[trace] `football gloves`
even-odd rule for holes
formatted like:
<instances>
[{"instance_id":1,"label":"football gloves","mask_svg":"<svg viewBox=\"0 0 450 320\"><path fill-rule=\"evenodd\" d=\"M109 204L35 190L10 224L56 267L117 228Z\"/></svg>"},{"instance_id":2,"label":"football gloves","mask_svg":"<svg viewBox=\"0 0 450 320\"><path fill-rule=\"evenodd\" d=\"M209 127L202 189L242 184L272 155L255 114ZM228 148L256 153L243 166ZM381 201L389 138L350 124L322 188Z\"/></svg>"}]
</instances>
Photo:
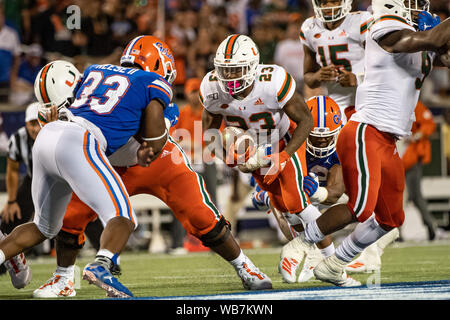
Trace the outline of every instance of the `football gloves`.
<instances>
[{"instance_id":1,"label":"football gloves","mask_svg":"<svg viewBox=\"0 0 450 320\"><path fill-rule=\"evenodd\" d=\"M285 151L283 151L279 153L275 153L267 156L264 158L271 160L271 165L268 170L264 177L263 183L268 184L269 184L273 183L278 176L284 169L288 161L290 161L290 157L288 153Z\"/></svg>"},{"instance_id":2,"label":"football gloves","mask_svg":"<svg viewBox=\"0 0 450 320\"><path fill-rule=\"evenodd\" d=\"M440 19L438 15L433 15L427 11L423 11L419 13L418 18L418 27L420 31L424 31L432 29L440 23Z\"/></svg>"}]
</instances>

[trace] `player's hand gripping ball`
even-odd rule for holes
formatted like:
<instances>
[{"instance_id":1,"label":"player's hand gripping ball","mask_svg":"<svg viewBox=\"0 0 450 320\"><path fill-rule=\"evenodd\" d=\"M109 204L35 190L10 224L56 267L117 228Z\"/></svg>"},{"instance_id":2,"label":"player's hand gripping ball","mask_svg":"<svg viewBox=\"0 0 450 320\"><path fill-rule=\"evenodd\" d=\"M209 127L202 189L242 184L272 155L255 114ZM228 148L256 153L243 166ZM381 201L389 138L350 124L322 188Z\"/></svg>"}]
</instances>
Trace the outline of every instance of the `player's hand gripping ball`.
<instances>
[{"instance_id":1,"label":"player's hand gripping ball","mask_svg":"<svg viewBox=\"0 0 450 320\"><path fill-rule=\"evenodd\" d=\"M226 127L222 133L222 144L226 152L225 162L228 166L233 167L239 164L243 164L255 153L256 149L256 144L252 136L244 131L243 129L235 127Z\"/></svg>"}]
</instances>

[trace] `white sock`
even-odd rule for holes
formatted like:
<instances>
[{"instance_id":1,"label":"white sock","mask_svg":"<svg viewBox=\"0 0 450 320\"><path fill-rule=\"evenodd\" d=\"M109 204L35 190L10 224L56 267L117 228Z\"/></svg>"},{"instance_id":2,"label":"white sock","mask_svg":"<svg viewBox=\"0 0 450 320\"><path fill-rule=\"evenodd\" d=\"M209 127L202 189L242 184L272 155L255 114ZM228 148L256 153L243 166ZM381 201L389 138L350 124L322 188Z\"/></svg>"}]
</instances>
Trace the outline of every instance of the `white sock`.
<instances>
[{"instance_id":1,"label":"white sock","mask_svg":"<svg viewBox=\"0 0 450 320\"><path fill-rule=\"evenodd\" d=\"M354 230L350 235L346 237L336 250L336 256L340 259L348 262L352 261L355 256L363 251L367 247L376 241L388 232L381 228L376 221L374 217L372 217L362 223L359 223Z\"/></svg>"},{"instance_id":2,"label":"white sock","mask_svg":"<svg viewBox=\"0 0 450 320\"><path fill-rule=\"evenodd\" d=\"M334 243L331 243L328 247L321 249L320 250L322 254L325 258L330 256L334 254L335 252L335 248Z\"/></svg>"},{"instance_id":3,"label":"white sock","mask_svg":"<svg viewBox=\"0 0 450 320\"><path fill-rule=\"evenodd\" d=\"M305 240L311 243L315 243L319 242L325 238L325 237L317 225L316 219L310 223L307 224L305 228Z\"/></svg>"},{"instance_id":4,"label":"white sock","mask_svg":"<svg viewBox=\"0 0 450 320\"><path fill-rule=\"evenodd\" d=\"M74 265L70 265L72 266L64 267L57 266L57 268L55 273L58 275L60 275L68 278L72 280L74 279Z\"/></svg>"},{"instance_id":5,"label":"white sock","mask_svg":"<svg viewBox=\"0 0 450 320\"><path fill-rule=\"evenodd\" d=\"M1 265L3 264L5 260L5 256L3 251L1 249L0 251L0 265Z\"/></svg>"},{"instance_id":6,"label":"white sock","mask_svg":"<svg viewBox=\"0 0 450 320\"><path fill-rule=\"evenodd\" d=\"M321 214L319 210L314 205L310 204L304 209L304 210L297 214L300 218L305 224L311 223L311 222L316 220Z\"/></svg>"},{"instance_id":7,"label":"white sock","mask_svg":"<svg viewBox=\"0 0 450 320\"><path fill-rule=\"evenodd\" d=\"M120 262L119 255L117 254L115 254L106 249L101 249L97 252L97 256L104 256L110 259L114 264L118 264L119 260Z\"/></svg>"},{"instance_id":8,"label":"white sock","mask_svg":"<svg viewBox=\"0 0 450 320\"><path fill-rule=\"evenodd\" d=\"M229 261L229 262L233 267L237 268L241 266L242 266L243 263L246 262L247 257L246 256L241 249L239 256L233 260Z\"/></svg>"}]
</instances>

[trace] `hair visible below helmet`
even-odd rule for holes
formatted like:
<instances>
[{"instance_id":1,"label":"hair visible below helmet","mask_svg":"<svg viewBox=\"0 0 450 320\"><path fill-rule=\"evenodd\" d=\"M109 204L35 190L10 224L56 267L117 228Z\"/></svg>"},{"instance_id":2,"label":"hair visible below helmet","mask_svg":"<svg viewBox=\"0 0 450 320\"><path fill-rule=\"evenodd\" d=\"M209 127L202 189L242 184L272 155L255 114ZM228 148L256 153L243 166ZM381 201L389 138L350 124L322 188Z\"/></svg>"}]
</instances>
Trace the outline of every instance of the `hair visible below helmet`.
<instances>
[{"instance_id":1,"label":"hair visible below helmet","mask_svg":"<svg viewBox=\"0 0 450 320\"><path fill-rule=\"evenodd\" d=\"M316 18L323 22L334 22L339 20L345 17L351 11L352 7L352 0L341 0L341 4L339 6L335 6L327 7L322 5L323 0L312 0L313 7ZM325 15L325 11L331 10L331 15Z\"/></svg>"},{"instance_id":2,"label":"hair visible below helmet","mask_svg":"<svg viewBox=\"0 0 450 320\"><path fill-rule=\"evenodd\" d=\"M63 60L56 60L45 65L40 71L35 79L34 88L36 98L40 102L42 107L45 108L55 104L58 109L69 106L73 102L75 94L75 90L81 78L81 75L77 68L71 63Z\"/></svg>"},{"instance_id":3,"label":"hair visible below helmet","mask_svg":"<svg viewBox=\"0 0 450 320\"><path fill-rule=\"evenodd\" d=\"M336 149L336 145L337 137L342 126L341 115L340 109L336 102L329 97L325 96L315 96L306 101L307 105L311 112L313 119L313 127L307 139L307 152L318 158L323 158L332 154ZM311 137L324 138L329 138L329 142L327 146L318 147L314 145L310 139Z\"/></svg>"},{"instance_id":4,"label":"hair visible below helmet","mask_svg":"<svg viewBox=\"0 0 450 320\"><path fill-rule=\"evenodd\" d=\"M411 12L405 5L404 0L372 0L372 9L374 18L376 19L384 15L396 15L401 17L405 19L410 25L414 25L413 24L411 16Z\"/></svg>"},{"instance_id":5,"label":"hair visible below helmet","mask_svg":"<svg viewBox=\"0 0 450 320\"><path fill-rule=\"evenodd\" d=\"M174 56L168 45L157 37L145 35L147 36L139 36L135 38L128 44L123 53L120 60L120 65L126 67L140 67L143 71L154 72L160 75L164 78L171 84L172 84L176 77L176 73Z\"/></svg>"},{"instance_id":6,"label":"hair visible below helmet","mask_svg":"<svg viewBox=\"0 0 450 320\"><path fill-rule=\"evenodd\" d=\"M252 85L256 78L256 70L259 63L259 51L255 43L250 37L244 35L234 34L227 37L218 47L214 61L215 73L219 81L219 86L223 91L232 95L239 93ZM232 73L236 74L240 74L239 76L231 77Z\"/></svg>"}]
</instances>

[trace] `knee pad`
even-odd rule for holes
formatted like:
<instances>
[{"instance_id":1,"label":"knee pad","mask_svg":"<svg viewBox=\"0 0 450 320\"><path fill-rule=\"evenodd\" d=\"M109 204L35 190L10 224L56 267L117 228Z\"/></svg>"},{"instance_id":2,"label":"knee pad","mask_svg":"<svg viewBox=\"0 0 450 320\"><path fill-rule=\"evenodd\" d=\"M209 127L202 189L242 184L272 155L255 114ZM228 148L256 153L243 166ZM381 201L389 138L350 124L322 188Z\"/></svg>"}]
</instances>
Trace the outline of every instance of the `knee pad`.
<instances>
[{"instance_id":1,"label":"knee pad","mask_svg":"<svg viewBox=\"0 0 450 320\"><path fill-rule=\"evenodd\" d=\"M215 247L220 245L224 243L228 238L231 234L230 229L230 227L228 222L223 216L216 224L213 229L204 235L199 238L202 242L202 244L206 247Z\"/></svg>"},{"instance_id":2,"label":"knee pad","mask_svg":"<svg viewBox=\"0 0 450 320\"><path fill-rule=\"evenodd\" d=\"M72 234L68 232L61 230L60 230L56 237L57 242L58 244L61 248L74 249L82 249L85 243L85 238L84 233L79 235Z\"/></svg>"}]
</instances>

